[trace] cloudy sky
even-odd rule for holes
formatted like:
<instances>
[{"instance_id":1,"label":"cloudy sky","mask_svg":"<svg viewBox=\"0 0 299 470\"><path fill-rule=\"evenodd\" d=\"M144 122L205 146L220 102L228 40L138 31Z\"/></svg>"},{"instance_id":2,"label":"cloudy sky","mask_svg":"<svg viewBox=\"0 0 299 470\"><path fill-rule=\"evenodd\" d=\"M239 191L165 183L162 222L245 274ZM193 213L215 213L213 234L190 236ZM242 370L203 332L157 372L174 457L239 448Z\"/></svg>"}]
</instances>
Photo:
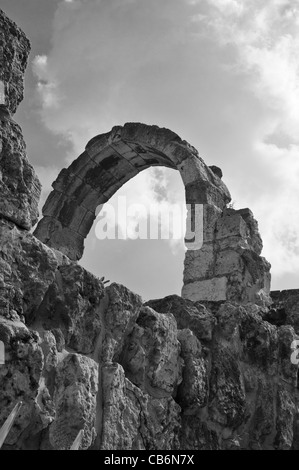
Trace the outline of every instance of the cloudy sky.
<instances>
[{"instance_id":1,"label":"cloudy sky","mask_svg":"<svg viewBox=\"0 0 299 470\"><path fill-rule=\"evenodd\" d=\"M42 181L44 201L58 172L80 154L90 138L128 121L137 121L169 128L196 147L207 164L222 167L223 179L231 192L235 208L250 207L258 221L264 244L263 254L272 264L272 289L299 288L299 54L299 0L0 0L1 8L20 25L32 42L32 51L26 77L26 96L16 115L16 120L22 125L28 148L28 155ZM181 292L184 247L180 241L154 240L97 240L94 226L87 240L82 264L96 274L123 283L147 299ZM167 204L184 203L184 189L177 171L163 169L151 169L138 175L119 191L128 197L128 202L158 203L163 211Z\"/></svg>"}]
</instances>

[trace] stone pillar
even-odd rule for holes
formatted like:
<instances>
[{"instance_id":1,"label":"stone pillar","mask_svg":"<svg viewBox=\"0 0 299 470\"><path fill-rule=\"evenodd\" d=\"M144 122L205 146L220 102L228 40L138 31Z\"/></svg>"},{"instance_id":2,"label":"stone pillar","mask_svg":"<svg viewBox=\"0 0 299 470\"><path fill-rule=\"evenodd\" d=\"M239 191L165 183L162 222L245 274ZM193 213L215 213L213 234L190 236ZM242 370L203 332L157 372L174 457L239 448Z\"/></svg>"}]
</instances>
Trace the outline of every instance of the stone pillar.
<instances>
[{"instance_id":1,"label":"stone pillar","mask_svg":"<svg viewBox=\"0 0 299 470\"><path fill-rule=\"evenodd\" d=\"M211 204L204 204L203 245L200 250L188 250L185 257L184 278L184 285L182 291L182 297L195 301L222 301L229 300L243 303L252 302L264 305L270 303L270 264L260 255L262 248L262 241L258 231L257 223L249 209L236 210L232 209L226 209L222 210Z\"/></svg>"}]
</instances>

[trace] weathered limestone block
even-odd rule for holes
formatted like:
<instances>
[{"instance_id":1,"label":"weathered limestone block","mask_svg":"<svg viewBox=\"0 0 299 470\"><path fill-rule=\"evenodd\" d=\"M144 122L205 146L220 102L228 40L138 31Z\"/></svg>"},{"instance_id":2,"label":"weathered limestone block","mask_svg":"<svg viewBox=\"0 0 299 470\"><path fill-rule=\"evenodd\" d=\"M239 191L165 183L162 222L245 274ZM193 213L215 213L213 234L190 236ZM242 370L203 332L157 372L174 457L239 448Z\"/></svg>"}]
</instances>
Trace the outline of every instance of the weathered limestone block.
<instances>
[{"instance_id":1,"label":"weathered limestone block","mask_svg":"<svg viewBox=\"0 0 299 470\"><path fill-rule=\"evenodd\" d=\"M65 450L70 448L78 434L80 430L84 431L81 447L82 450L87 449L93 444L96 434L95 430L96 408L96 400L98 389L98 364L88 357L77 354L69 354L57 367L54 398L56 413L56 417L50 427L50 441L55 450Z\"/></svg>"},{"instance_id":2,"label":"weathered limestone block","mask_svg":"<svg viewBox=\"0 0 299 470\"><path fill-rule=\"evenodd\" d=\"M244 263L238 252L231 249L227 249L218 253L213 272L217 276L222 276L226 275L228 276L232 273L238 272L242 274L244 267Z\"/></svg>"},{"instance_id":3,"label":"weathered limestone block","mask_svg":"<svg viewBox=\"0 0 299 470\"><path fill-rule=\"evenodd\" d=\"M62 332L64 339L66 345L76 351L85 354L89 354L93 352L95 348L97 339L100 333L103 329L102 315L100 303L104 295L104 287L102 282L79 265L71 264L70 265L60 266L55 275L55 279L47 291L41 304L36 312L34 326L37 327L40 325L46 330L58 329Z\"/></svg>"},{"instance_id":4,"label":"weathered limestone block","mask_svg":"<svg viewBox=\"0 0 299 470\"><path fill-rule=\"evenodd\" d=\"M4 86L4 102L0 104L5 104L10 112L14 114L19 104L23 100L24 82L24 75L30 50L30 43L29 41L21 29L11 20L10 20L0 8L0 82L2 82Z\"/></svg>"},{"instance_id":5,"label":"weathered limestone block","mask_svg":"<svg viewBox=\"0 0 299 470\"><path fill-rule=\"evenodd\" d=\"M218 219L222 216L222 210L218 207L212 204L205 204L203 208L203 240L204 244L208 244L210 242L214 242L216 234Z\"/></svg>"},{"instance_id":6,"label":"weathered limestone block","mask_svg":"<svg viewBox=\"0 0 299 470\"><path fill-rule=\"evenodd\" d=\"M215 258L215 249L213 244L204 244L201 250L188 250L185 255L184 268L184 285L197 280L203 280L207 279L212 278L214 274ZM198 251L200 251L200 257L198 252Z\"/></svg>"},{"instance_id":7,"label":"weathered limestone block","mask_svg":"<svg viewBox=\"0 0 299 470\"><path fill-rule=\"evenodd\" d=\"M2 118L0 113L0 122L1 126L0 139L0 216L12 221L20 227L28 230L37 222L38 216L38 205L41 189L40 183L33 168L27 159L25 145L22 134L21 128L12 120Z\"/></svg>"},{"instance_id":8,"label":"weathered limestone block","mask_svg":"<svg viewBox=\"0 0 299 470\"><path fill-rule=\"evenodd\" d=\"M23 404L12 428L5 442L6 446L10 446L14 445L18 448L29 435L33 436L48 426L53 419L54 415L50 397L45 389L42 398L39 389L40 381L44 364L42 351L39 345L39 337L37 333L29 331L23 323L14 321L9 321L0 316L0 341L4 342L5 350L5 364L0 366L0 428L18 401L22 400Z\"/></svg>"},{"instance_id":9,"label":"weathered limestone block","mask_svg":"<svg viewBox=\"0 0 299 470\"><path fill-rule=\"evenodd\" d=\"M238 213L233 213L227 212L218 220L216 229L217 231L217 242L227 238L234 237L240 238L246 241L249 234L246 222L244 220Z\"/></svg>"},{"instance_id":10,"label":"weathered limestone block","mask_svg":"<svg viewBox=\"0 0 299 470\"><path fill-rule=\"evenodd\" d=\"M10 319L24 317L29 321L41 302L49 286L53 281L57 267L68 260L60 254L53 251L25 230L18 229L14 224L0 220L0 315Z\"/></svg>"},{"instance_id":11,"label":"weathered limestone block","mask_svg":"<svg viewBox=\"0 0 299 470\"><path fill-rule=\"evenodd\" d=\"M100 359L105 362L113 362L118 361L126 340L128 336L132 331L134 327L142 305L142 301L141 297L135 294L125 287L119 284L113 283L105 289L105 305L103 319L104 317L105 328L102 351Z\"/></svg>"},{"instance_id":12,"label":"weathered limestone block","mask_svg":"<svg viewBox=\"0 0 299 470\"><path fill-rule=\"evenodd\" d=\"M203 180L202 179L201 175L196 177L199 172L201 167L197 163L190 162L187 160L180 165L180 171L185 185L186 193L186 204L203 204L214 205L220 209L224 209L230 200L230 196L227 190L226 191L221 187L216 186L209 181Z\"/></svg>"},{"instance_id":13,"label":"weathered limestone block","mask_svg":"<svg viewBox=\"0 0 299 470\"><path fill-rule=\"evenodd\" d=\"M178 433L180 425L180 408L174 400L170 397L156 399L143 392L126 378L123 368L118 364L111 364L103 367L102 371L103 395L102 436L100 448L103 450L144 450L148 449L157 450L179 449Z\"/></svg>"},{"instance_id":14,"label":"weathered limestone block","mask_svg":"<svg viewBox=\"0 0 299 470\"><path fill-rule=\"evenodd\" d=\"M172 314L159 314L149 307L143 307L137 320L137 323L127 341L121 357L121 363L129 380L139 387L145 392L156 398L168 397L172 395L176 392L177 386L181 383L182 361L179 356L180 354L180 344L177 338L177 326L175 318Z\"/></svg>"},{"instance_id":15,"label":"weathered limestone block","mask_svg":"<svg viewBox=\"0 0 299 470\"><path fill-rule=\"evenodd\" d=\"M182 289L182 297L194 301L209 301L213 302L224 301L227 299L227 289L228 281L226 277L220 277L218 278L214 278L201 281L190 282L184 285Z\"/></svg>"},{"instance_id":16,"label":"weathered limestone block","mask_svg":"<svg viewBox=\"0 0 299 470\"><path fill-rule=\"evenodd\" d=\"M213 333L213 329L216 323L216 319L203 305L197 304L187 299L184 299L176 295L168 296L162 299L150 300L145 304L153 309L157 312L162 313L172 313L176 320L178 330L190 329L199 340L204 342L211 341Z\"/></svg>"}]
</instances>

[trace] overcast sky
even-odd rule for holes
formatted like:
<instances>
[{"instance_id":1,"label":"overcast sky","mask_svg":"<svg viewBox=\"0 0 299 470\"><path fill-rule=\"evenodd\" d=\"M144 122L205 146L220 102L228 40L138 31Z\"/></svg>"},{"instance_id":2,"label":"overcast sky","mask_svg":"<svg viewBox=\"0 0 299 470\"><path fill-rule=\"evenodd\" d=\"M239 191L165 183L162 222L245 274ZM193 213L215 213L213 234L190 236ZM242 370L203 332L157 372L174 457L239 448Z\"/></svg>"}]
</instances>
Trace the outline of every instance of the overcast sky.
<instances>
[{"instance_id":1,"label":"overcast sky","mask_svg":"<svg viewBox=\"0 0 299 470\"><path fill-rule=\"evenodd\" d=\"M15 117L23 128L30 160L34 165L43 185L43 202L58 172L79 155L90 138L128 120L168 127L196 147L207 164L221 167L236 208L250 207L258 221L264 244L263 255L272 263L272 289L299 288L299 53L299 1L293 0L0 0L0 7L21 26L31 41L32 47L26 78L26 96ZM93 227L87 241L82 264L96 274L124 284L147 299L181 292L184 251L182 243L164 240L152 241L144 240L98 241ZM128 202L158 203L162 207L184 201L184 189L178 172L164 169L151 169L138 175L120 190L120 194L128 196Z\"/></svg>"}]
</instances>

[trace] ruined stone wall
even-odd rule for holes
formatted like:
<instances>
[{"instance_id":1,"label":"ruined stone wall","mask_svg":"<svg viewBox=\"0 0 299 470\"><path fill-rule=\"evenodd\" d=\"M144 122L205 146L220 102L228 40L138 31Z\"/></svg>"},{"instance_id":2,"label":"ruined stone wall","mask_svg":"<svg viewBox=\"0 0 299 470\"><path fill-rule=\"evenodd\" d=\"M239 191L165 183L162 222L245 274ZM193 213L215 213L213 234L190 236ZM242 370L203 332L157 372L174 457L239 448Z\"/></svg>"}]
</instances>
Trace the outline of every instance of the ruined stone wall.
<instances>
[{"instance_id":1,"label":"ruined stone wall","mask_svg":"<svg viewBox=\"0 0 299 470\"><path fill-rule=\"evenodd\" d=\"M70 447L79 431L84 430L81 449L150 449L163 450L180 449L298 449L298 365L291 362L292 344L298 337L289 323L277 325L267 316L272 314L271 309L249 303L243 306L228 301L203 304L172 296L142 304L141 298L123 286L114 283L105 287L101 281L67 258L47 247L30 234L5 221L0 226L0 258L6 284L10 286L11 297L10 304L0 311L0 339L5 345L5 364L0 367L0 427L18 400L24 401L22 408L3 449L66 449Z\"/></svg>"},{"instance_id":2,"label":"ruined stone wall","mask_svg":"<svg viewBox=\"0 0 299 470\"><path fill-rule=\"evenodd\" d=\"M186 258L194 273L190 283L194 293L196 282L201 297L206 296L201 302L174 296L143 303L141 298L124 286L113 283L108 286L76 263L54 243L56 230L50 231L47 245L30 233L29 229L36 219L39 184L27 157L20 127L10 119L7 111L1 119L0 190L0 343L5 347L5 363L0 365L0 428L18 401L23 403L2 449L60 450L70 448L79 431L84 431L80 449L107 450L149 449L154 450L251 449L299 449L298 365L290 360L293 341L298 339L297 333L298 294L273 293L274 305L269 307L259 294L260 287L267 295L269 266L260 256L261 242L253 216L249 210L236 211L217 205L213 186L188 185L188 198L200 194L210 199L204 201L205 218L204 247ZM64 213L46 215L40 229L46 233L49 228L47 217L57 218L58 243L63 247L61 232L71 225L63 226L64 216L80 226L78 211L85 204L72 205L74 192L67 189L73 185L89 198L94 192L73 175L81 172L79 164L91 158L86 154L73 164L69 187L66 183L70 172L61 174L54 186L62 198ZM0 20L5 26L7 44L18 45L18 38L24 36L0 10ZM233 284L223 292L215 280L233 274L239 275L243 284L227 298ZM222 186L219 170L214 168L208 175ZM206 290L203 283L207 280L215 285L213 290ZM213 264L208 256L212 245L215 257ZM21 82L16 79L15 84L21 93ZM59 191L62 182L67 191ZM229 261L232 265L220 270ZM97 139L89 145L99 145ZM184 162L187 176L189 166Z\"/></svg>"}]
</instances>

